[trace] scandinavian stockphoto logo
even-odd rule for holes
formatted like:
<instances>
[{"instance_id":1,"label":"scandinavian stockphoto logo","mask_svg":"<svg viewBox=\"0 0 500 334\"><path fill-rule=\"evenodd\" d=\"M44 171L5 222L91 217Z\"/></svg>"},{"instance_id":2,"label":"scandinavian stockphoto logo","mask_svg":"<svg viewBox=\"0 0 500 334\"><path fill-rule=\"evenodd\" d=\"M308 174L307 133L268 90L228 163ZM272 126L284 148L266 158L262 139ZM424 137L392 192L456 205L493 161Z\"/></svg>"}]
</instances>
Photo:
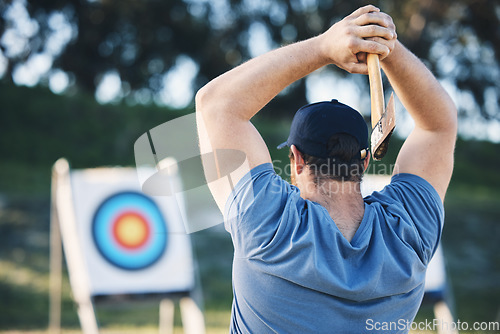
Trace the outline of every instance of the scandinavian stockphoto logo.
<instances>
[{"instance_id":1,"label":"scandinavian stockphoto logo","mask_svg":"<svg viewBox=\"0 0 500 334\"><path fill-rule=\"evenodd\" d=\"M138 138L134 145L136 168L141 188L144 193L150 196L168 196L174 199L182 216L185 233L191 233L215 226L232 217L222 217L221 211L224 210L224 203L216 203L211 195L210 187L233 189L235 185L232 175L236 172L241 176L246 174L250 169L245 154L239 150L225 149L213 149L210 145L210 141L202 118L192 113L164 123L149 130ZM288 161L284 162L273 160L276 174L287 180L291 179L291 167ZM390 175L394 170L394 165L379 164L369 164L368 171L372 174ZM347 183L341 187L324 189L330 193L336 193L345 191L345 187L353 184ZM246 201L253 201L253 193L248 193L244 196Z\"/></svg>"}]
</instances>

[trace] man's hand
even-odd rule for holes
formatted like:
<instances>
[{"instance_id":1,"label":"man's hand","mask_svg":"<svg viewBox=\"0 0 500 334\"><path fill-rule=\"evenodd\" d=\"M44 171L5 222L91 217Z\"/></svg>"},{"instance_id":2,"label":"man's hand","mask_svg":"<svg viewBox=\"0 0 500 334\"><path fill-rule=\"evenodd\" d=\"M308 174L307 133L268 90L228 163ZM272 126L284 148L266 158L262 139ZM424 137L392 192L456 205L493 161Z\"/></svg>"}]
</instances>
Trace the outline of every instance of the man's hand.
<instances>
[{"instance_id":1,"label":"man's hand","mask_svg":"<svg viewBox=\"0 0 500 334\"><path fill-rule=\"evenodd\" d=\"M369 5L357 10L334 25L319 37L321 39L322 51L327 58L333 63L339 67L351 73L367 74L366 55L368 53L378 54L381 60L389 55L394 48L397 37L394 24L390 16L382 12L376 7Z\"/></svg>"}]
</instances>

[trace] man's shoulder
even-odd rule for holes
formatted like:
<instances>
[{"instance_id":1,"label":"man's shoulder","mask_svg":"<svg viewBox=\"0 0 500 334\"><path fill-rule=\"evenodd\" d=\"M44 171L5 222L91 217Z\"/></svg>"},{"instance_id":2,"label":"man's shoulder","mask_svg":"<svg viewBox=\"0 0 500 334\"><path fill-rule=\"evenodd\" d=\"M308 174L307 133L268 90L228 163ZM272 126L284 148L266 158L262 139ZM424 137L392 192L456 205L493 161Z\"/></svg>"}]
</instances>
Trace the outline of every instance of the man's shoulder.
<instances>
[{"instance_id":1,"label":"man's shoulder","mask_svg":"<svg viewBox=\"0 0 500 334\"><path fill-rule=\"evenodd\" d=\"M379 226L383 226L395 232L404 240L409 234L402 233L411 231L415 232L418 240L421 255L424 262L428 262L434 252L440 237L444 222L444 209L443 204L437 192L430 183L421 177L413 174L402 173L394 175L391 179L391 182L380 191L375 192L365 198L365 202L374 208L377 213L378 220L383 223Z\"/></svg>"},{"instance_id":2,"label":"man's shoulder","mask_svg":"<svg viewBox=\"0 0 500 334\"><path fill-rule=\"evenodd\" d=\"M392 176L389 183L379 191L375 191L371 194L365 197L366 201L371 202L388 200L400 202L410 200L415 198L419 198L423 200L427 200L438 206L443 206L439 196L439 195L433 186L423 178L414 174L404 173L400 173Z\"/></svg>"},{"instance_id":3,"label":"man's shoulder","mask_svg":"<svg viewBox=\"0 0 500 334\"><path fill-rule=\"evenodd\" d=\"M264 164L254 168L236 185L227 202L224 217L225 228L231 234L236 254L241 257L248 257L255 256L256 252L260 252L271 248L279 242L301 218L301 213L304 206L304 201L300 196L298 189L284 180L276 174L271 164Z\"/></svg>"},{"instance_id":4,"label":"man's shoulder","mask_svg":"<svg viewBox=\"0 0 500 334\"><path fill-rule=\"evenodd\" d=\"M271 163L266 163L255 167L246 174L235 186L228 198L225 207L225 221L235 218L240 221L245 217L261 217L264 215L269 215L275 217L286 210L287 204L291 198L300 198L300 193L298 189L277 175Z\"/></svg>"},{"instance_id":5,"label":"man's shoulder","mask_svg":"<svg viewBox=\"0 0 500 334\"><path fill-rule=\"evenodd\" d=\"M271 163L264 163L253 168L243 176L233 188L226 202L226 210L230 204L236 200L254 200L255 195L259 194L261 196L271 196L280 193L287 193L293 190L294 187L277 175Z\"/></svg>"}]
</instances>

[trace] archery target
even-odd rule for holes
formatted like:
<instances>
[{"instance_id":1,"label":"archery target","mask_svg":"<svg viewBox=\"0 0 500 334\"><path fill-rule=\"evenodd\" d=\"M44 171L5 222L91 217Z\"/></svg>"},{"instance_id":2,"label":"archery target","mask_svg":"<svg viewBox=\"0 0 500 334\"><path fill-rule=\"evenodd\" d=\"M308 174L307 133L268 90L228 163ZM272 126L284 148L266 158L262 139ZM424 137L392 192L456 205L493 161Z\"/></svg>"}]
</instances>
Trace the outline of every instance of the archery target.
<instances>
[{"instance_id":1,"label":"archery target","mask_svg":"<svg viewBox=\"0 0 500 334\"><path fill-rule=\"evenodd\" d=\"M91 294L96 295L147 293L161 293L191 291L194 287L194 268L190 237L185 232L183 219L184 203L173 196L152 197L142 193L137 177L137 171L132 168L96 168L96 169L71 170L71 193L73 200L76 223L76 228L84 259L85 270L88 274ZM180 182L177 175L171 175L173 182Z\"/></svg>"},{"instance_id":2,"label":"archery target","mask_svg":"<svg viewBox=\"0 0 500 334\"><path fill-rule=\"evenodd\" d=\"M139 270L154 264L164 254L167 244L167 226L157 205L149 198L137 192L121 192L108 197L97 209L93 219L92 232L93 240L100 254L111 264L127 270Z\"/></svg>"}]
</instances>

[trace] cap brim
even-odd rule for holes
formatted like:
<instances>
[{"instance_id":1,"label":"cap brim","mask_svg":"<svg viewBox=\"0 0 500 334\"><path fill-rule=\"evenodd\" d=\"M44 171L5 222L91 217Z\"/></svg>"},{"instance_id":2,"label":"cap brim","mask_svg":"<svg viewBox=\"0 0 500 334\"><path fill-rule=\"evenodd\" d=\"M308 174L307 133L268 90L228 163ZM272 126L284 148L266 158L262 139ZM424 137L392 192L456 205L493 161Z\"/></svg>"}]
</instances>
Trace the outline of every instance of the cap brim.
<instances>
[{"instance_id":1,"label":"cap brim","mask_svg":"<svg viewBox=\"0 0 500 334\"><path fill-rule=\"evenodd\" d=\"M277 149L281 149L285 147L286 146L288 146L288 144L286 140L285 142L277 146Z\"/></svg>"}]
</instances>

